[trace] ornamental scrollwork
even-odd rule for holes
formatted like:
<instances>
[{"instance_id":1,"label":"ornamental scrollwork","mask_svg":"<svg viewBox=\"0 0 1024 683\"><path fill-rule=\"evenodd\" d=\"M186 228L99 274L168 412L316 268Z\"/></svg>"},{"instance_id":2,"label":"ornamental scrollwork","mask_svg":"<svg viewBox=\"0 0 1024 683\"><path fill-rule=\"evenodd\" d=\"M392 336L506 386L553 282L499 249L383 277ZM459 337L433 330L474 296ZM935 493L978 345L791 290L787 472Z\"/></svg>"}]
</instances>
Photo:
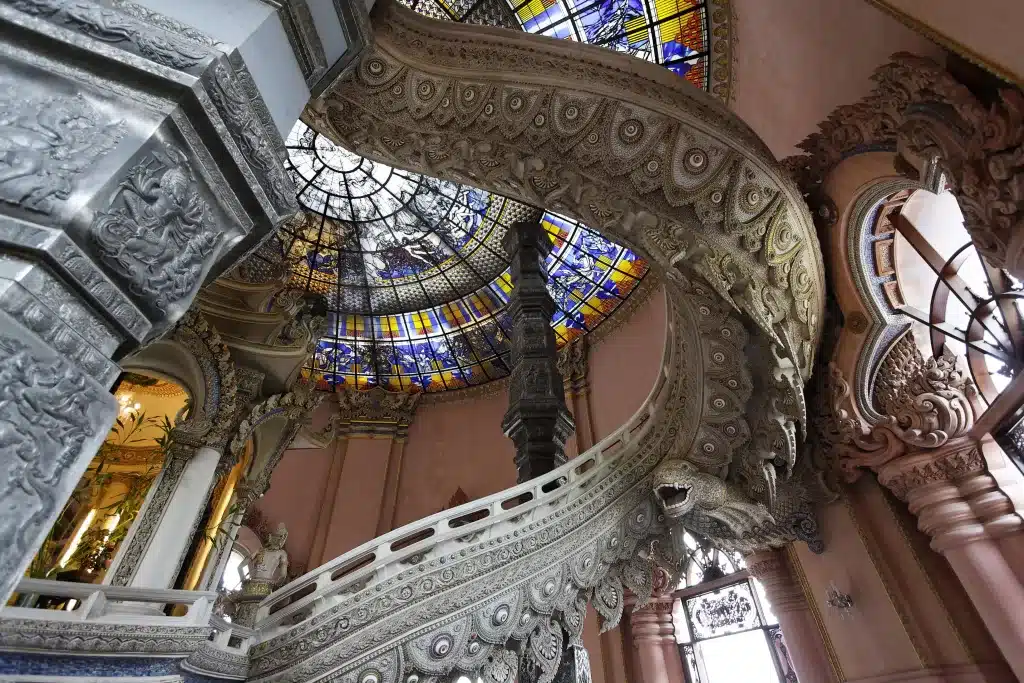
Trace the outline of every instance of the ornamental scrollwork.
<instances>
[{"instance_id":1,"label":"ornamental scrollwork","mask_svg":"<svg viewBox=\"0 0 1024 683\"><path fill-rule=\"evenodd\" d=\"M1019 234L1024 202L1017 189L1024 180L1024 95L1017 87L1002 88L991 103L985 103L934 60L900 52L873 74L876 86L870 95L855 103L836 108L811 136L798 145L806 153L783 160L811 203L829 212L820 186L831 169L843 159L864 149L887 148L912 157L918 164L937 163L964 213L964 224L980 253L992 264L1019 274L1024 266L1024 235Z\"/></svg>"},{"instance_id":2,"label":"ornamental scrollwork","mask_svg":"<svg viewBox=\"0 0 1024 683\"><path fill-rule=\"evenodd\" d=\"M211 207L201 193L185 153L176 147L169 145L162 149L157 149L133 167L114 193L109 208L98 213L91 227L91 236L106 264L115 272L127 280L131 292L161 312L166 312L170 306L188 297L198 286L206 261L219 240Z\"/></svg>"}]
</instances>

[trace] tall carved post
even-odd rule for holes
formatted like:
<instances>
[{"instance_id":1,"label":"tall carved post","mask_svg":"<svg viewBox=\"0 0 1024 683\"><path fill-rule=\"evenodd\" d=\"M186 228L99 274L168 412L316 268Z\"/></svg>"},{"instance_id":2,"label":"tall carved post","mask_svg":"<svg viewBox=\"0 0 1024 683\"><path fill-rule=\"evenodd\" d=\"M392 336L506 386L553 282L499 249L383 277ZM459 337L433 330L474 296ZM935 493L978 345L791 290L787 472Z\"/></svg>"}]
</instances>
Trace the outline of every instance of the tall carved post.
<instances>
[{"instance_id":1,"label":"tall carved post","mask_svg":"<svg viewBox=\"0 0 1024 683\"><path fill-rule=\"evenodd\" d=\"M745 560L750 574L762 584L773 611L778 618L790 659L801 683L833 683L837 680L834 669L829 660L824 641L804 592L794 578L785 549L756 552L746 556Z\"/></svg>"},{"instance_id":2,"label":"tall carved post","mask_svg":"<svg viewBox=\"0 0 1024 683\"><path fill-rule=\"evenodd\" d=\"M515 460L520 484L566 463L565 445L575 428L573 419L566 406L563 384L557 365L557 343L550 323L554 310L554 303L547 289L548 276L545 259L552 249L552 242L539 222L516 222L505 236L505 249L512 256L510 268L514 287L507 306L513 327L511 357L513 365L509 393L510 404L502 423L503 432L514 441L516 449Z\"/></svg>"},{"instance_id":3,"label":"tall carved post","mask_svg":"<svg viewBox=\"0 0 1024 683\"><path fill-rule=\"evenodd\" d=\"M685 679L674 631L672 616L673 596L668 573L660 567L656 567L653 572L654 592L650 600L643 606L635 608L637 597L631 593L626 595L625 604L629 622L629 631L632 637L635 662L643 683L684 683Z\"/></svg>"}]
</instances>

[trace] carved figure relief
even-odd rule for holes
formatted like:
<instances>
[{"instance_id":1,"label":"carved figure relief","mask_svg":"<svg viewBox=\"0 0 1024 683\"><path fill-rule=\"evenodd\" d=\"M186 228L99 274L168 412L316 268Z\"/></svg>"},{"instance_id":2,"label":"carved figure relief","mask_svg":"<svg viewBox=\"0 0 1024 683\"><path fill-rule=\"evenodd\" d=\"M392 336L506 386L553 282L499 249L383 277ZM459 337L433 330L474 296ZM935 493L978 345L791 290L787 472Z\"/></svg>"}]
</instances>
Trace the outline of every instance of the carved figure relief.
<instances>
[{"instance_id":1,"label":"carved figure relief","mask_svg":"<svg viewBox=\"0 0 1024 683\"><path fill-rule=\"evenodd\" d=\"M187 40L166 29L177 29L182 24L162 22L167 28L145 23L136 18L96 3L77 0L14 0L11 4L18 10L70 28L90 37L107 43L121 45L125 43L141 55L156 63L179 69L192 68L215 53L207 46L193 41L202 35L192 28L185 34L193 40Z\"/></svg>"},{"instance_id":2,"label":"carved figure relief","mask_svg":"<svg viewBox=\"0 0 1024 683\"><path fill-rule=\"evenodd\" d=\"M189 295L199 283L206 259L211 255L218 240L210 206L201 194L184 152L174 146L167 146L134 166L115 192L110 209L97 214L91 229L92 237L109 267L128 280L130 290L163 313L171 305Z\"/></svg>"},{"instance_id":3,"label":"carved figure relief","mask_svg":"<svg viewBox=\"0 0 1024 683\"><path fill-rule=\"evenodd\" d=\"M114 148L125 133L124 122L104 122L101 116L82 95L41 97L28 96L16 82L0 88L0 199L39 213L49 214L74 191L78 177L84 169Z\"/></svg>"},{"instance_id":4,"label":"carved figure relief","mask_svg":"<svg viewBox=\"0 0 1024 683\"><path fill-rule=\"evenodd\" d=\"M18 564L34 553L38 532L56 515L63 500L75 483L67 478L68 470L74 466L86 441L97 437L96 407L112 401L109 397L105 400L83 372L61 359L45 358L35 353L27 343L9 336L0 335L0 452L3 456L0 460L0 576L16 581ZM0 585L0 594L8 596L9 585Z\"/></svg>"}]
</instances>

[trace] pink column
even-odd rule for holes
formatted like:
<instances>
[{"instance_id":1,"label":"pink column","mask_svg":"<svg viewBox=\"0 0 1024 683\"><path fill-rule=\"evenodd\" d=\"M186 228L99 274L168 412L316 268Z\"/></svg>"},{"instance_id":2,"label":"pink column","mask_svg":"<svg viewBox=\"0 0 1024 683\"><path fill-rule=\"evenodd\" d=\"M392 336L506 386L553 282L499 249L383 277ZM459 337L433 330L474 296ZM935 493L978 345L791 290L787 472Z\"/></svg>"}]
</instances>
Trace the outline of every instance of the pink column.
<instances>
[{"instance_id":1,"label":"pink column","mask_svg":"<svg viewBox=\"0 0 1024 683\"><path fill-rule=\"evenodd\" d=\"M685 683L682 661L675 638L672 617L673 596L667 590L667 575L660 568L655 571L655 596L644 606L635 611L636 597L630 594L625 598L625 610L628 616L637 672L641 681L635 683Z\"/></svg>"},{"instance_id":2,"label":"pink column","mask_svg":"<svg viewBox=\"0 0 1024 683\"><path fill-rule=\"evenodd\" d=\"M1010 564L1014 557L1005 555L1001 545L1019 537L1024 523L1014 510L1014 506L989 473L978 442L969 440L954 440L942 447L896 458L878 469L879 481L908 504L910 511L917 516L919 528L930 536L932 548L945 556L1010 667L1019 679L1024 680L1024 587L1019 578L1019 568Z\"/></svg>"},{"instance_id":3,"label":"pink column","mask_svg":"<svg viewBox=\"0 0 1024 683\"><path fill-rule=\"evenodd\" d=\"M790 658L801 683L833 683L837 681L834 669L829 660L823 639L806 597L794 578L785 550L766 550L747 555L745 559L750 574L761 582L781 627Z\"/></svg>"}]
</instances>

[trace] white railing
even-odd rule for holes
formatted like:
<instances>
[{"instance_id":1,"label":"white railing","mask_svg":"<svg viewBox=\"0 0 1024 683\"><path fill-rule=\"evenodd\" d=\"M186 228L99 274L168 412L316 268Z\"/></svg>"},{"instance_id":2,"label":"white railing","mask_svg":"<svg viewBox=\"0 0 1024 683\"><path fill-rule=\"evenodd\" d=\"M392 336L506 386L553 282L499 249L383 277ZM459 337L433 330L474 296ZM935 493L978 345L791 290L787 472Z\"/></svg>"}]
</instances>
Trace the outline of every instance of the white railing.
<instances>
[{"instance_id":1,"label":"white railing","mask_svg":"<svg viewBox=\"0 0 1024 683\"><path fill-rule=\"evenodd\" d=\"M120 587L105 585L23 578L15 589L18 597L14 605L0 608L0 617L74 622L79 621L130 624L155 624L190 626L208 626L216 592ZM64 599L68 608L58 609L36 606L45 598ZM181 616L168 616L164 611L168 605L187 605L186 613Z\"/></svg>"},{"instance_id":2,"label":"white railing","mask_svg":"<svg viewBox=\"0 0 1024 683\"><path fill-rule=\"evenodd\" d=\"M221 616L215 614L210 618L209 625L214 629L214 636L211 643L219 649L241 655L246 655L256 636L256 632L250 628L228 622Z\"/></svg>"},{"instance_id":3,"label":"white railing","mask_svg":"<svg viewBox=\"0 0 1024 683\"><path fill-rule=\"evenodd\" d=\"M642 408L625 424L601 442L556 470L520 485L409 524L368 542L309 572L277 590L262 601L257 614L255 628L261 643L269 640L292 627L347 601L357 593L426 561L450 555L452 560L470 543L478 544L498 539L514 530L551 513L551 508L567 503L610 473L616 461L651 428L655 417L671 392L665 390L668 368L672 367L672 344L668 342L663 369Z\"/></svg>"}]
</instances>

